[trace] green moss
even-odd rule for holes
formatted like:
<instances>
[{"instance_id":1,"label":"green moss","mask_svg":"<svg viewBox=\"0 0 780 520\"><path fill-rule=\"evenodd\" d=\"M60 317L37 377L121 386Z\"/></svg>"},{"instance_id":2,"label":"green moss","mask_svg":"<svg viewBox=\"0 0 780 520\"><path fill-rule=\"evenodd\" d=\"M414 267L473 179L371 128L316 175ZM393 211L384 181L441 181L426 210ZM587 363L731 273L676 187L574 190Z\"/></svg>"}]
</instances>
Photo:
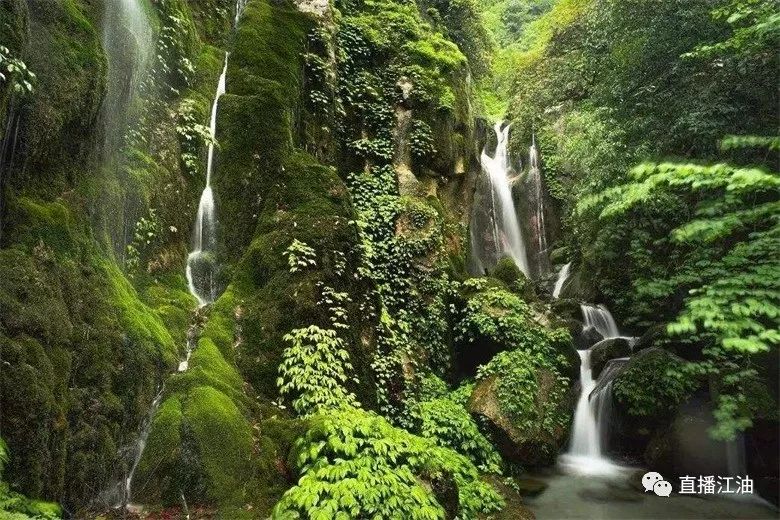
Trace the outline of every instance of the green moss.
<instances>
[{"instance_id":1,"label":"green moss","mask_svg":"<svg viewBox=\"0 0 780 520\"><path fill-rule=\"evenodd\" d=\"M187 480L185 476L189 468L185 465L186 459L186 450L182 444L182 431L183 415L181 401L174 396L167 399L162 403L153 420L145 449L136 471L136 484L133 489L133 496L147 503L174 502L178 500L178 491Z\"/></svg>"},{"instance_id":2,"label":"green moss","mask_svg":"<svg viewBox=\"0 0 780 520\"><path fill-rule=\"evenodd\" d=\"M103 254L77 213L70 210L64 201L46 203L30 198L9 199L8 222L13 223L5 237L14 245L0 251L0 329L2 356L8 367L0 372L3 381L2 406L18 419L4 421L4 436L17 456L7 472L12 482L33 496L58 496L70 508L94 497L94 482L106 481L117 462L118 448L128 442L151 402L161 373L171 368L176 361L176 345L157 314L140 300L137 293L113 262Z\"/></svg>"},{"instance_id":3,"label":"green moss","mask_svg":"<svg viewBox=\"0 0 780 520\"><path fill-rule=\"evenodd\" d=\"M233 500L242 500L247 482L246 476L251 472L250 454L252 450L252 438L250 429L243 415L230 398L212 387L196 387L188 397L184 412L184 416L190 428L208 480L207 489L207 496L217 503L224 503Z\"/></svg>"}]
</instances>

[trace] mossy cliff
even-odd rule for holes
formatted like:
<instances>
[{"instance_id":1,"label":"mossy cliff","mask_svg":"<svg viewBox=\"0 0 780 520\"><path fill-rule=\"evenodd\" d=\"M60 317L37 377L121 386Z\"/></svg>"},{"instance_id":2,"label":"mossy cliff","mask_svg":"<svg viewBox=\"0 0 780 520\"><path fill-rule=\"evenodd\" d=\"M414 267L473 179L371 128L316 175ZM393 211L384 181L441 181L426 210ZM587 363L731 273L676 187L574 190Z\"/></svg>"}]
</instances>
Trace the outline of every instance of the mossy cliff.
<instances>
[{"instance_id":1,"label":"mossy cliff","mask_svg":"<svg viewBox=\"0 0 780 520\"><path fill-rule=\"evenodd\" d=\"M478 123L472 76L484 73L488 44L472 3L373 0L320 3L249 0L236 23L232 0L140 2L155 39L154 55L137 90L124 96L118 152L105 161L105 104L112 65L100 33L108 3L73 0L31 3L2 2L0 34L37 75L32 94L0 97L0 114L19 113L13 160L0 163L3 175L2 249L0 253L0 340L2 395L0 433L14 453L4 477L15 490L62 503L71 513L88 517L109 485L127 472L127 455L158 391L163 391L132 484L132 499L149 507L203 506L223 518L256 518L304 509L310 482L329 482L345 455L355 465L371 461L388 441L401 457L382 459L381 505L390 516L417 510L421 518L474 517L499 510L504 500L480 476L500 473L506 463L491 444L493 431L483 428L467 411L473 383L479 364L463 361L484 342L493 354L504 351L532 356L545 375L522 373L505 379L536 392L550 378L556 398L569 392L571 351L568 336L545 325L546 319L522 301L534 295L519 279L497 271L497 279L469 281L466 271L466 225L477 162ZM217 228L220 298L198 310L184 279L190 231L205 178L205 148L212 136L218 144L212 179L219 224ZM339 411L294 407L312 381L287 381L283 360L293 359L308 331L329 339L315 348L331 364L350 363L337 394L352 396ZM518 422L560 435L568 421L564 412L508 410ZM220 99L215 137L206 128L218 78L228 52L227 93ZM337 486L321 492L323 503L353 511ZM335 459L313 451L307 443L330 442ZM342 433L363 445L359 454L339 443ZM174 371L188 346L191 350L187 371ZM421 464L404 462L422 453L427 457ZM399 504L407 490L415 500ZM339 347L331 360L327 345ZM501 301L484 301L492 291ZM406 480L395 488L395 474ZM319 465L312 473L307 457Z\"/></svg>"}]
</instances>

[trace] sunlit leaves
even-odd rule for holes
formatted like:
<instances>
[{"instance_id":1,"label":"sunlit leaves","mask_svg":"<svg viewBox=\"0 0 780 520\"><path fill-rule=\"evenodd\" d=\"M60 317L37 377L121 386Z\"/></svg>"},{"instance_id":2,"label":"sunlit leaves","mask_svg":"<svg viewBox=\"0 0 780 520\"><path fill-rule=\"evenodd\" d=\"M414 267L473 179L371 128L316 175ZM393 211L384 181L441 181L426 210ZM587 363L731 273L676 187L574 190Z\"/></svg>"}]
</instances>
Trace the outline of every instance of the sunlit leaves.
<instances>
[{"instance_id":1,"label":"sunlit leaves","mask_svg":"<svg viewBox=\"0 0 780 520\"><path fill-rule=\"evenodd\" d=\"M293 407L301 416L317 412L321 408L339 408L345 406L359 406L356 397L345 389L344 385L349 379L347 375L353 368L349 360L349 355L342 340L336 336L336 330L324 329L313 325L308 327L293 330L283 338L292 345L285 349L279 367L279 377L276 382L281 395L292 399Z\"/></svg>"},{"instance_id":2,"label":"sunlit leaves","mask_svg":"<svg viewBox=\"0 0 780 520\"><path fill-rule=\"evenodd\" d=\"M425 520L439 520L444 518L444 509L425 485L424 481L451 478L457 486L460 506L460 519L476 518L478 514L495 512L503 506L503 500L491 487L480 480L478 470L464 456L392 426L382 417L353 407L316 415L311 418L309 432L295 444L296 465L302 475L296 486L288 490L274 509L274 518L403 518Z\"/></svg>"}]
</instances>

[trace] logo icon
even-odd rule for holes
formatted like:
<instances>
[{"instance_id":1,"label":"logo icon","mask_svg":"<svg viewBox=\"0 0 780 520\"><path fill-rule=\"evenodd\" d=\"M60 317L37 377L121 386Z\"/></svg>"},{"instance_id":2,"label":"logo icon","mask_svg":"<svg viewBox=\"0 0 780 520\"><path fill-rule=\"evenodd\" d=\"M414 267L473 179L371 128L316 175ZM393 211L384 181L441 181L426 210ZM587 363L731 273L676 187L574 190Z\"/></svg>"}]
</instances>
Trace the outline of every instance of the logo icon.
<instances>
[{"instance_id":1,"label":"logo icon","mask_svg":"<svg viewBox=\"0 0 780 520\"><path fill-rule=\"evenodd\" d=\"M655 483L653 487L653 490L657 496L668 497L672 494L672 486L670 482L664 480L660 480Z\"/></svg>"},{"instance_id":2,"label":"logo icon","mask_svg":"<svg viewBox=\"0 0 780 520\"><path fill-rule=\"evenodd\" d=\"M647 472L642 478L642 482L645 492L652 491L654 490L654 485L658 482L664 480L661 474L656 472Z\"/></svg>"}]
</instances>

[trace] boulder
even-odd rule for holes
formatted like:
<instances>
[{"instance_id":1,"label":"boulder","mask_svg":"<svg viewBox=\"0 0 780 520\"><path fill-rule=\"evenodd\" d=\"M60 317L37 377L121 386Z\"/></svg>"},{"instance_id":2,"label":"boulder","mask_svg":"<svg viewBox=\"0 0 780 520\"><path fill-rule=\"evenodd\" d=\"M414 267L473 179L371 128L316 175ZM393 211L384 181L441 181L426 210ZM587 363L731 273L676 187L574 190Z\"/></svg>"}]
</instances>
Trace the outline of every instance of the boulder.
<instances>
[{"instance_id":1,"label":"boulder","mask_svg":"<svg viewBox=\"0 0 780 520\"><path fill-rule=\"evenodd\" d=\"M610 360L629 356L631 352L631 347L627 338L607 338L597 343L591 347L591 355L590 359L593 378L598 379L603 369Z\"/></svg>"},{"instance_id":2,"label":"boulder","mask_svg":"<svg viewBox=\"0 0 780 520\"><path fill-rule=\"evenodd\" d=\"M565 402L551 403L550 395L555 385L559 384L554 371L544 368L533 368L536 383L536 393L533 397L535 404L535 410L523 410L524 418L512 417L502 406L497 389L500 375L492 375L478 382L468 403L468 408L471 413L482 418L490 427L498 449L505 458L524 467L539 467L553 464L560 449L567 440L569 423L564 426L556 425L551 428L546 428L544 423L553 421L546 421L551 410L555 413L564 413L562 409L571 410L573 403L571 399L564 399ZM567 388L567 395L571 395Z\"/></svg>"},{"instance_id":3,"label":"boulder","mask_svg":"<svg viewBox=\"0 0 780 520\"><path fill-rule=\"evenodd\" d=\"M582 313L579 301L572 299L566 299L561 298L554 300L551 304L551 312L563 320L574 320L581 321L582 317Z\"/></svg>"},{"instance_id":4,"label":"boulder","mask_svg":"<svg viewBox=\"0 0 780 520\"><path fill-rule=\"evenodd\" d=\"M525 504L521 495L523 495L521 480L531 480L529 479L515 479L515 483L520 486L519 492L515 489L506 483L506 479L493 475L484 476L485 480L505 498L505 506L500 512L492 514L490 518L497 520L533 520L537 517ZM548 485L540 481L534 481L538 483L537 487L542 486L539 492L543 491Z\"/></svg>"},{"instance_id":5,"label":"boulder","mask_svg":"<svg viewBox=\"0 0 780 520\"><path fill-rule=\"evenodd\" d=\"M593 327L589 326L580 331L574 338L574 343L577 350L585 350L590 348L597 343L604 339L602 335Z\"/></svg>"},{"instance_id":6,"label":"boulder","mask_svg":"<svg viewBox=\"0 0 780 520\"><path fill-rule=\"evenodd\" d=\"M656 325L648 329L638 338L634 344L634 351L640 351L657 345L659 339L665 336L665 325Z\"/></svg>"}]
</instances>

